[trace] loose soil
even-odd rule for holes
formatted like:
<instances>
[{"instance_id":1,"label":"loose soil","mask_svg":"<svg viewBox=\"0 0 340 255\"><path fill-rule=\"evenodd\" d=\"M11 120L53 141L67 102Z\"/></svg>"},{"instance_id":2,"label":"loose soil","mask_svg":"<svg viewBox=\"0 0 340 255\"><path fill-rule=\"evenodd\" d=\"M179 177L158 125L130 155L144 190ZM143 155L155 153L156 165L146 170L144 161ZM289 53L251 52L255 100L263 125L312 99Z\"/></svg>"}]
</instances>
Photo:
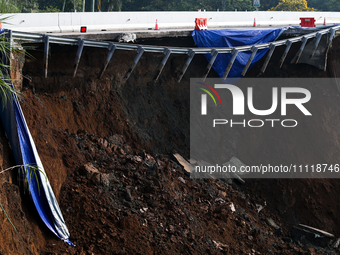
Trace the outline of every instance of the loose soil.
<instances>
[{"instance_id":1,"label":"loose soil","mask_svg":"<svg viewBox=\"0 0 340 255\"><path fill-rule=\"evenodd\" d=\"M29 198L20 185L15 171L1 174L0 201L17 230L13 229L4 213L0 211L0 254L338 254L336 249L324 249L301 242L295 243L290 236L291 227L300 223L316 227L340 236L340 221L337 215L340 208L340 187L338 179L302 179L246 180L244 186L233 180L190 179L189 174L171 157L174 151L189 159L189 78L203 75L207 62L203 56L196 55L181 83L177 83L178 75L187 56L171 56L157 83L152 81L163 55L145 53L129 79L124 83L123 78L133 61L136 52L116 51L103 77L98 79L107 51L85 47L76 76L72 78L76 47L52 45L49 59L48 78L43 78L43 53L40 47L31 53L36 59L17 60L17 67L23 65L22 72L27 79L23 79L21 104L30 130L71 234L70 238L77 246L70 247L52 235L41 222ZM268 159L283 163L297 160L310 163L339 162L339 137L338 133L340 104L338 87L311 87L313 96L317 96L321 105L312 110L323 116L322 125L315 123L304 123L300 133L290 140L281 138L275 139L276 134L264 131L256 134L249 132L238 135L230 146L230 158L235 155L246 163L264 155ZM337 77L337 71L340 41L336 39L329 54L327 71L323 72L311 66L288 64L294 55L295 48L290 53L282 70L277 67L283 48L276 51L264 77ZM0 132L0 163L3 169L15 164L2 126ZM258 75L263 62L259 62L246 76L254 78ZM313 133L316 139L304 144L303 132ZM272 136L272 144L264 149L257 145ZM271 218L281 229L276 229L267 222ZM248 147L236 146L247 141ZM257 205L265 206L259 213ZM216 73L212 71L209 76L216 77ZM312 154L304 153L308 147Z\"/></svg>"}]
</instances>

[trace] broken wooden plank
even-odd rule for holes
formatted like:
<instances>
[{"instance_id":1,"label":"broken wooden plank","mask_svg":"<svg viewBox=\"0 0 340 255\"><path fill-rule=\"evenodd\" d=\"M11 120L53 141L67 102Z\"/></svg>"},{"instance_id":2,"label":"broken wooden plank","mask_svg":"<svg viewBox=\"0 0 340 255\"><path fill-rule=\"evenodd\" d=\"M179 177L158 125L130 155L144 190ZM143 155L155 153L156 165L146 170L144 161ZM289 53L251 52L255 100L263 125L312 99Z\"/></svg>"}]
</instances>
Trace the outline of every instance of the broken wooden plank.
<instances>
[{"instance_id":1,"label":"broken wooden plank","mask_svg":"<svg viewBox=\"0 0 340 255\"><path fill-rule=\"evenodd\" d=\"M190 163L183 158L180 154L177 153L173 154L173 155L180 165L183 166L184 170L188 172L188 173L192 172L190 170Z\"/></svg>"},{"instance_id":2,"label":"broken wooden plank","mask_svg":"<svg viewBox=\"0 0 340 255\"><path fill-rule=\"evenodd\" d=\"M331 243L334 238L334 235L325 231L308 226L307 225L299 224L298 226L294 226L291 231L292 238L296 241L300 241L304 239L305 240L315 245L322 247L326 247Z\"/></svg>"}]
</instances>

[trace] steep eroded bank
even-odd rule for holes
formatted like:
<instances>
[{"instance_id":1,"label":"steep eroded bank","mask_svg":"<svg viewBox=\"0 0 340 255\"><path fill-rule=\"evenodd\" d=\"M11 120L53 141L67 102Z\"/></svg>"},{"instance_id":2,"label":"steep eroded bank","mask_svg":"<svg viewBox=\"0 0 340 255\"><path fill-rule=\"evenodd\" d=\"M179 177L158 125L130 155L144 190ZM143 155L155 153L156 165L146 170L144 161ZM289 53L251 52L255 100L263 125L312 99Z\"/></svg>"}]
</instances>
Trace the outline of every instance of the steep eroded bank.
<instances>
[{"instance_id":1,"label":"steep eroded bank","mask_svg":"<svg viewBox=\"0 0 340 255\"><path fill-rule=\"evenodd\" d=\"M41 223L29 202L23 204L18 187L12 183L9 173L4 178L1 194L6 194L7 201L15 201L16 206L6 208L14 223L25 240L37 254L65 253L78 254L164 254L241 253L308 254L316 251L312 248L298 246L281 237L289 236L290 226L299 223L308 224L340 235L340 222L336 216L340 206L338 195L338 180L247 180L245 185L241 187L231 181L191 180L181 168L169 158L172 151L176 151L189 158L189 78L202 76L207 63L203 56L196 56L182 82L178 85L177 76L187 56L171 56L158 82L154 83L152 79L163 56L145 53L128 81L123 84L122 79L135 57L135 52L116 51L102 79L97 79L108 51L96 49L84 49L76 78L72 78L75 47L52 45L47 79L43 78L42 52L38 50L32 52L36 59L27 59L23 71L29 80L24 80L22 106L28 124L71 233L71 239L77 244L76 248L68 247L49 233ZM299 139L288 142L283 139L276 140L272 145L276 149L254 150L269 134L264 129L262 133L239 133L230 146L230 156L237 156L246 163L265 153L269 159L276 158L277 162L294 158L306 161L311 160L338 159L338 133L337 135L339 100L337 88L314 87L313 94L317 94L324 106L320 111L325 113L325 119L333 121L320 126L306 124L305 128L321 137L311 144L314 148L312 157L299 152ZM278 49L264 76L268 77L332 77L333 73L320 71L307 65L284 65L283 69L276 68L283 49ZM10 239L14 232L3 215L5 233L1 253L10 254L17 250L24 254L30 253L19 238ZM278 233L265 222L269 217L282 227L283 233ZM249 72L248 77L256 77L260 67L260 62ZM338 39L329 57L334 62L337 55ZM256 210L255 202L268 205L259 214ZM3 167L15 164L9 156L3 155L7 162ZM249 141L249 148L239 147L245 141ZM9 154L7 143L3 142L4 152ZM236 213L230 210L231 202L236 206ZM17 192L6 192L6 187L18 190ZM293 57L292 53L287 57L286 64ZM329 112L327 102L334 107ZM17 211L24 215L22 221ZM213 71L211 77L217 76ZM12 244L4 245L12 240Z\"/></svg>"}]
</instances>

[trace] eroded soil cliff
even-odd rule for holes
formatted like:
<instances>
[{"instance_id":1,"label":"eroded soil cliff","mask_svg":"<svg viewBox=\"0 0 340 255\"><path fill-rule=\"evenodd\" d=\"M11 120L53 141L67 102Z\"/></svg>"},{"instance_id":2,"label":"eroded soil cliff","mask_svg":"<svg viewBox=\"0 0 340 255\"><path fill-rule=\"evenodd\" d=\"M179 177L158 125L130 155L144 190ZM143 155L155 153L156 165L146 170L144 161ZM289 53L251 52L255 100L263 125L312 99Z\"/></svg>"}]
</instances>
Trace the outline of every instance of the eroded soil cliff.
<instances>
[{"instance_id":1,"label":"eroded soil cliff","mask_svg":"<svg viewBox=\"0 0 340 255\"><path fill-rule=\"evenodd\" d=\"M70 247L54 237L41 222L29 198L18 185L16 173L8 172L1 174L0 201L16 228L16 233L4 215L0 213L2 234L0 238L0 253L5 254L248 254L312 254L337 252L292 242L289 231L294 224L302 223L326 230L340 237L340 221L337 215L340 208L340 188L338 179L272 180L249 180L243 185L231 180L192 180L171 155L175 150L188 159L189 155L189 78L203 75L207 62L203 56L196 55L181 83L177 83L177 77L187 56L171 56L158 82L152 81L163 55L145 53L127 82L123 82L124 75L131 65L136 52L116 51L103 77L98 79L107 51L85 47L76 77L72 78L76 47L52 45L47 78L43 77L43 53L40 49L30 52L36 59L26 59L22 72L25 76L22 88L23 95L20 101L30 130L71 234L70 238L77 246ZM315 141L301 145L300 135L289 141L282 139L273 140L272 147L264 150L254 149L269 135L266 129L261 133L236 136L239 142L249 141L249 147L245 148L231 145L230 157L237 156L246 162L264 154L279 161L299 159L305 161L340 160L338 135L340 104L338 87L313 87L313 92L320 100L322 107L315 109L325 116L323 125L311 125L307 123L302 127L315 135ZM282 69L276 68L283 49L276 52L264 77L333 77L337 75L337 64L339 41L335 40L329 56L329 67L326 73L310 66L285 64ZM1 128L0 142L1 164L4 169L15 164L4 132ZM261 65L261 61L248 73L248 77L257 77ZM304 146L312 146L313 155L303 154ZM270 218L282 229L277 230L267 223ZM266 205L259 213L256 204ZM293 52L287 58L287 64L293 56ZM217 77L212 70L210 77Z\"/></svg>"}]
</instances>

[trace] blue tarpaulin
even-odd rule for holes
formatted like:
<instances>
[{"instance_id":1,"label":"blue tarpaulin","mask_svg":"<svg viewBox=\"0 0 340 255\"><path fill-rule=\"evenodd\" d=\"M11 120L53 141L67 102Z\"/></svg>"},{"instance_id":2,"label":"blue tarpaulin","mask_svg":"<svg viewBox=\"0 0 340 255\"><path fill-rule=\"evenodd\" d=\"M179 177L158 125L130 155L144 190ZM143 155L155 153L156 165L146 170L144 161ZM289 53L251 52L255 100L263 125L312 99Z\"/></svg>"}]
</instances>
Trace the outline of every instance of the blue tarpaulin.
<instances>
[{"instance_id":1,"label":"blue tarpaulin","mask_svg":"<svg viewBox=\"0 0 340 255\"><path fill-rule=\"evenodd\" d=\"M38 180L27 171L25 177L29 184L29 193L41 218L46 225L55 235L69 244L74 245L69 240L69 233L58 204L45 172L34 142L27 125L21 108L18 99L14 93L13 96L7 98L6 106L0 109L1 119L11 146L17 165L28 165L36 167L41 171L36 171Z\"/></svg>"},{"instance_id":2,"label":"blue tarpaulin","mask_svg":"<svg viewBox=\"0 0 340 255\"><path fill-rule=\"evenodd\" d=\"M212 48L231 47L260 44L271 42L276 40L286 28L278 28L274 29L232 29L210 30L195 30L192 32L192 36L196 44L199 48ZM234 78L243 76L241 74L251 54L250 50L245 52L239 52L233 65L229 73L228 77ZM225 71L232 56L232 53L219 53L213 65L213 67L220 77L223 77ZM250 68L265 55L268 49L259 49L257 52L250 66ZM211 58L211 54L204 54L209 62Z\"/></svg>"}]
</instances>

